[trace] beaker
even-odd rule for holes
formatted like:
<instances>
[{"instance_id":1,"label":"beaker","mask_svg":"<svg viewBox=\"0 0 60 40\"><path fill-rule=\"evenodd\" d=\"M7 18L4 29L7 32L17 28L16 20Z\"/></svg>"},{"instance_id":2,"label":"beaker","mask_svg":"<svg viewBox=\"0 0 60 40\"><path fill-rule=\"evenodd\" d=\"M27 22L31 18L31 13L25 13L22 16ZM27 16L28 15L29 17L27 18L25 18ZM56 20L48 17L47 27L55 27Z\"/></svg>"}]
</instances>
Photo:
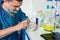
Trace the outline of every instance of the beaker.
<instances>
[{"instance_id":1,"label":"beaker","mask_svg":"<svg viewBox=\"0 0 60 40\"><path fill-rule=\"evenodd\" d=\"M51 10L51 12L47 12L45 16L44 23L42 23L42 26L45 31L50 31L51 33L54 29L54 27L55 17L52 12ZM49 16L48 17L48 15L49 15Z\"/></svg>"}]
</instances>

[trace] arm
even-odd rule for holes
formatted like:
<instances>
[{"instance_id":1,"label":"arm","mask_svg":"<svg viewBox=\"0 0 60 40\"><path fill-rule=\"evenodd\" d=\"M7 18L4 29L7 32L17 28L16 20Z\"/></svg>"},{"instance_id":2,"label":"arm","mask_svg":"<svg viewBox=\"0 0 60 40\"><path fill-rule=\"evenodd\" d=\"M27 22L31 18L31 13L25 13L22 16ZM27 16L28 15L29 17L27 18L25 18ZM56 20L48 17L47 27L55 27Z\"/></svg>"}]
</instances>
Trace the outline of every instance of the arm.
<instances>
[{"instance_id":1,"label":"arm","mask_svg":"<svg viewBox=\"0 0 60 40\"><path fill-rule=\"evenodd\" d=\"M22 29L22 28L26 28L23 26L25 25L24 22L22 22L18 24L17 25L6 29L0 30L0 38L2 38L14 32Z\"/></svg>"},{"instance_id":2,"label":"arm","mask_svg":"<svg viewBox=\"0 0 60 40\"><path fill-rule=\"evenodd\" d=\"M6 29L0 30L0 38L2 38L16 31L15 27L11 27Z\"/></svg>"}]
</instances>

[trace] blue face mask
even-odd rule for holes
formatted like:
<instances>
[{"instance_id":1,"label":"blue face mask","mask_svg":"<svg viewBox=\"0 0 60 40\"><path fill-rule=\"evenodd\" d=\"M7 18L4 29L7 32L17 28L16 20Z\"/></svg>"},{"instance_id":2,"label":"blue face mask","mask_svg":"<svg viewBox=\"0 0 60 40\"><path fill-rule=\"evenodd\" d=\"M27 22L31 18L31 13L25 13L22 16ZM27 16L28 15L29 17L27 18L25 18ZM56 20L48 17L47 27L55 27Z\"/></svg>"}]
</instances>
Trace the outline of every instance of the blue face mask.
<instances>
[{"instance_id":1,"label":"blue face mask","mask_svg":"<svg viewBox=\"0 0 60 40\"><path fill-rule=\"evenodd\" d=\"M13 11L13 10L8 8L8 12L10 13L14 13L12 14L17 13L18 9L17 11Z\"/></svg>"},{"instance_id":2,"label":"blue face mask","mask_svg":"<svg viewBox=\"0 0 60 40\"><path fill-rule=\"evenodd\" d=\"M16 11L15 13L12 9L11 10L8 6L7 4L8 10L9 13L13 13L13 14L18 12Z\"/></svg>"},{"instance_id":3,"label":"blue face mask","mask_svg":"<svg viewBox=\"0 0 60 40\"><path fill-rule=\"evenodd\" d=\"M9 14L10 13L14 13L13 14L18 12L16 11L14 11L10 9L8 9Z\"/></svg>"},{"instance_id":4,"label":"blue face mask","mask_svg":"<svg viewBox=\"0 0 60 40\"><path fill-rule=\"evenodd\" d=\"M10 13L14 13L14 11L10 9L8 9L9 14Z\"/></svg>"}]
</instances>

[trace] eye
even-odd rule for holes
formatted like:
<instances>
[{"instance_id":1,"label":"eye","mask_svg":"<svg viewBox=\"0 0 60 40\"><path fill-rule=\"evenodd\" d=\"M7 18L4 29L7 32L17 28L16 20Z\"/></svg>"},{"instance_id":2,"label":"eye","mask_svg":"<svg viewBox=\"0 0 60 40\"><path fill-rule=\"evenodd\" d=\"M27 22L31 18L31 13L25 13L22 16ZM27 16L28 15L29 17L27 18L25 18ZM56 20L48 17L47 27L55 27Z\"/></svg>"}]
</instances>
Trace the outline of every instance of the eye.
<instances>
[{"instance_id":1,"label":"eye","mask_svg":"<svg viewBox=\"0 0 60 40\"><path fill-rule=\"evenodd\" d=\"M13 6L16 7L20 7L18 6Z\"/></svg>"}]
</instances>

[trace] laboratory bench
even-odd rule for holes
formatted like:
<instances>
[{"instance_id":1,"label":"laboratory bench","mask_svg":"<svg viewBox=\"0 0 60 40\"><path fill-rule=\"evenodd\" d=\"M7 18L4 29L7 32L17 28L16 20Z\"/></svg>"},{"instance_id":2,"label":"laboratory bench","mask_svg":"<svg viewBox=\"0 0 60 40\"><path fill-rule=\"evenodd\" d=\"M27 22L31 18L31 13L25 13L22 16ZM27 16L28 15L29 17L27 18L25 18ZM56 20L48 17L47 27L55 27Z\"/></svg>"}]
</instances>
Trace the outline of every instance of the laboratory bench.
<instances>
[{"instance_id":1,"label":"laboratory bench","mask_svg":"<svg viewBox=\"0 0 60 40\"><path fill-rule=\"evenodd\" d=\"M39 28L35 31L28 30L27 32L29 35L31 40L48 40L42 36L45 36L44 35L49 34L47 35L53 35L51 33L53 32L49 32L42 29L44 28L40 27L37 27ZM59 32L60 33L60 31L59 31L60 29L55 29L57 30L54 32ZM60 40L60 39L53 39L54 40ZM51 36L49 37L53 38ZM52 40L52 39L48 39L51 40ZM42 34L43 34L43 35L42 35Z\"/></svg>"}]
</instances>

